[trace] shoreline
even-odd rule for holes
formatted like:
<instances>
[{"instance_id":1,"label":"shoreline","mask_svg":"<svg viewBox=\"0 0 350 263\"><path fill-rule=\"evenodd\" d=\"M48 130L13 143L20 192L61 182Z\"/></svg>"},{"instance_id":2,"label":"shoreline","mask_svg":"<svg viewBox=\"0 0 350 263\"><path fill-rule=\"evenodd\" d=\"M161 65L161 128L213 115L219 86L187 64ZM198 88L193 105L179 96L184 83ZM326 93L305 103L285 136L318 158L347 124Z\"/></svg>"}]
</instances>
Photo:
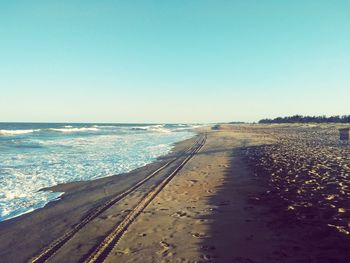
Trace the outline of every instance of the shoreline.
<instances>
[{"instance_id":1,"label":"shoreline","mask_svg":"<svg viewBox=\"0 0 350 263\"><path fill-rule=\"evenodd\" d=\"M286 147L287 152L281 151L283 145L288 142L287 146L302 142L301 138L316 140L319 144L318 153L336 150L328 145L337 145L336 133L334 129L330 132L319 127L271 125L221 125L219 129L203 128L199 130L198 136L178 143L169 155L161 157L157 162L138 169L124 176L103 178L93 181L59 186L54 189L64 189L68 193L64 200L49 206L41 212L33 212L36 216L25 215L26 220L20 220L6 229L0 222L0 256L6 261L23 262L40 252L42 248L80 221L87 212L130 186L131 181L137 182L175 156L186 156L184 150L190 146L202 132L208 135L205 144L139 214L128 227L126 231L108 255L105 262L222 262L263 262L346 262L350 255L346 245L350 243L348 236L341 235L325 224L317 217L310 221L310 210L289 209L289 203L282 199L284 192L270 181L275 179L273 169L269 172L263 171L261 167L275 169L273 164L286 154L293 153L293 147ZM78 232L51 258L49 262L79 262L90 254L110 232L138 203L138 202L174 168L168 167L164 172L124 199L109 208ZM314 148L313 144L303 143L306 151ZM266 162L266 158L272 156L277 159ZM347 206L342 214L343 218L347 215ZM289 165L293 163L294 158L288 158ZM339 151L349 149L342 145ZM298 152L305 161L304 153ZM332 162L332 156L326 155L328 159ZM16 240L16 236L22 236L21 240ZM288 182L287 186L292 187L293 183ZM281 173L282 178L289 173ZM303 175L302 180L309 180ZM346 169L347 165L339 167Z\"/></svg>"},{"instance_id":2,"label":"shoreline","mask_svg":"<svg viewBox=\"0 0 350 263\"><path fill-rule=\"evenodd\" d=\"M179 150L177 145L188 140L190 140L198 136L198 132L196 130L192 130L193 135L191 138L175 142L170 145L171 148L168 153L166 153L157 157L151 162L141 166L135 168L127 172L117 174L113 174L94 179L88 180L75 181L63 183L41 188L36 192L48 192L56 195L56 197L51 199L46 203L39 207L33 208L29 210L5 219L0 222L0 223L8 221L22 216L23 215L31 213L39 209L43 209L51 203L56 202L60 200L65 196L71 192L77 191L82 187L96 181L96 182L102 180L102 181L107 178L118 176L124 176L134 172L139 169L142 169L143 167L157 163L164 158L170 158L174 153Z\"/></svg>"},{"instance_id":3,"label":"shoreline","mask_svg":"<svg viewBox=\"0 0 350 263\"><path fill-rule=\"evenodd\" d=\"M34 211L0 222L0 256L7 262L23 262L28 260L43 247L47 245L60 235L64 231L73 227L90 210L117 194L122 192L147 176L148 174L157 169L168 160L182 154L185 149L194 142L200 133L194 129L194 136L188 139L174 143L172 150L166 155L158 157L155 161L126 173L118 174L89 181L72 182L41 189L57 192L65 192L61 195L59 200L49 202L44 207L36 209ZM17 236L22 236L22 240L18 243ZM18 250L22 251L19 254ZM26 229L25 233L22 232Z\"/></svg>"},{"instance_id":4,"label":"shoreline","mask_svg":"<svg viewBox=\"0 0 350 263\"><path fill-rule=\"evenodd\" d=\"M3 178L0 182L1 194L1 209L0 221L4 221L43 207L59 197L63 193L54 193L48 189L48 191L39 191L57 185L77 181L87 181L128 172L157 160L157 158L168 154L176 142L187 139L195 135L193 131L196 126L192 125L165 124L159 125L130 124L126 125L104 125L82 124L71 125L63 124L28 123L24 124L13 124L7 123L0 126L0 143L4 148L0 157Z\"/></svg>"},{"instance_id":5,"label":"shoreline","mask_svg":"<svg viewBox=\"0 0 350 263\"><path fill-rule=\"evenodd\" d=\"M129 174L133 174L138 172L149 166L154 166L159 165L159 163L176 155L181 153L184 149L187 146L193 141L201 134L196 131L193 131L194 135L191 138L180 141L173 143L172 148L167 154L159 156L153 161L145 165L136 168L128 172L117 174L115 174L95 179L91 180L81 181L70 182L59 184L53 186L40 189L39 191L44 191L63 192L62 196L66 193L68 194L72 192L78 191L83 188L88 184L95 182L103 181L108 178L120 176L128 176Z\"/></svg>"}]
</instances>

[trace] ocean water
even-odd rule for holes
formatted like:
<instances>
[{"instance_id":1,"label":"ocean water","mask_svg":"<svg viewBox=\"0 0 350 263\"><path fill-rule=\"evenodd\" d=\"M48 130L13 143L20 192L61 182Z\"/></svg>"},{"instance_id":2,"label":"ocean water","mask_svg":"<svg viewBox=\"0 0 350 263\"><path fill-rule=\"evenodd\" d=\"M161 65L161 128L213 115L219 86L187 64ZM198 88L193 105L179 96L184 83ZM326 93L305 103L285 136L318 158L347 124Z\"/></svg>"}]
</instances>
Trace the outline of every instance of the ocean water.
<instances>
[{"instance_id":1,"label":"ocean water","mask_svg":"<svg viewBox=\"0 0 350 263\"><path fill-rule=\"evenodd\" d=\"M90 180L130 171L153 161L158 157L170 151L174 143L194 136L193 126L184 124L162 124L156 125L134 124L63 124L57 123L53 124L41 123L0 123L0 221L6 220L42 207L51 201L59 198L62 193L56 193L48 191L37 191L42 188L73 181Z\"/></svg>"}]
</instances>

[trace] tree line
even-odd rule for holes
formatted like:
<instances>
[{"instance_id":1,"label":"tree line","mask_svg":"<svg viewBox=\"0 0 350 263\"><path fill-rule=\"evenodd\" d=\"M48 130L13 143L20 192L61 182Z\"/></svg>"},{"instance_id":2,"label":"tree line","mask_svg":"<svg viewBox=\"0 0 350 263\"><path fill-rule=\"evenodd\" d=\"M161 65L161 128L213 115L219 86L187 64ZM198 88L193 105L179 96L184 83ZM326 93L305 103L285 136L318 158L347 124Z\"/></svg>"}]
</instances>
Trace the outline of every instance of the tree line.
<instances>
[{"instance_id":1,"label":"tree line","mask_svg":"<svg viewBox=\"0 0 350 263\"><path fill-rule=\"evenodd\" d=\"M332 116L328 117L324 115L322 116L309 116L295 115L293 116L283 117L279 117L272 119L263 119L258 122L261 123L350 123L350 115L345 115L339 116L341 115Z\"/></svg>"}]
</instances>

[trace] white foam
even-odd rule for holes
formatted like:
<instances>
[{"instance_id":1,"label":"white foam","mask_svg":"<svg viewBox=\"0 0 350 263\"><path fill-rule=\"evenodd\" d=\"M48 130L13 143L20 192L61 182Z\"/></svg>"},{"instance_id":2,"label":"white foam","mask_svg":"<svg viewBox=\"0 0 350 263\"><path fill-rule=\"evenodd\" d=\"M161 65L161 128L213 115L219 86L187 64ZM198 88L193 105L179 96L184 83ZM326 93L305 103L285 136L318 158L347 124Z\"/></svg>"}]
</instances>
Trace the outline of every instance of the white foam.
<instances>
[{"instance_id":1,"label":"white foam","mask_svg":"<svg viewBox=\"0 0 350 263\"><path fill-rule=\"evenodd\" d=\"M135 130L149 130L153 127L158 126L160 125L156 125L154 126L151 125L147 126L131 126L130 129Z\"/></svg>"},{"instance_id":2,"label":"white foam","mask_svg":"<svg viewBox=\"0 0 350 263\"><path fill-rule=\"evenodd\" d=\"M61 196L65 193L63 192L52 192L50 191L45 193L51 197L46 199L48 199L49 200L43 202L44 201L39 202L37 205L30 207L18 207L17 205L17 211L15 208L11 207L3 207L0 215L1 221L5 221L10 219L15 218L28 213L32 212L37 209L39 208L43 208L49 201L57 201L61 199Z\"/></svg>"},{"instance_id":3,"label":"white foam","mask_svg":"<svg viewBox=\"0 0 350 263\"><path fill-rule=\"evenodd\" d=\"M59 132L69 133L70 132L76 132L93 131L98 131L99 129L95 127L88 127L76 128L72 128L65 126L67 128L51 128L48 130Z\"/></svg>"},{"instance_id":4,"label":"white foam","mask_svg":"<svg viewBox=\"0 0 350 263\"><path fill-rule=\"evenodd\" d=\"M151 132L170 133L171 131L171 130L164 127L164 125L151 125L149 126L138 126L130 127L131 130L148 131Z\"/></svg>"},{"instance_id":5,"label":"white foam","mask_svg":"<svg viewBox=\"0 0 350 263\"><path fill-rule=\"evenodd\" d=\"M118 126L112 125L93 125L93 127L100 128L120 128Z\"/></svg>"},{"instance_id":6,"label":"white foam","mask_svg":"<svg viewBox=\"0 0 350 263\"><path fill-rule=\"evenodd\" d=\"M61 126L42 129L38 136L26 136L15 141L17 146L12 148L10 143L8 146L10 151L0 151L0 221L8 219L26 213L44 206L50 201L57 200L58 193L37 190L66 182L91 180L116 174L127 172L151 162L170 151L174 142L194 136L192 132L170 132L176 130L176 126L169 129L164 125L132 126L136 128L144 128L145 132L130 132L130 126L113 126L118 129L104 129L103 133L81 134L77 135L70 132L91 131L100 130L90 125L67 127ZM41 149L16 147L19 145L25 145L33 141L41 145ZM61 135L55 132L63 132Z\"/></svg>"},{"instance_id":7,"label":"white foam","mask_svg":"<svg viewBox=\"0 0 350 263\"><path fill-rule=\"evenodd\" d=\"M28 129L24 130L0 130L0 135L17 135L31 133L38 131L40 131L40 129Z\"/></svg>"},{"instance_id":8,"label":"white foam","mask_svg":"<svg viewBox=\"0 0 350 263\"><path fill-rule=\"evenodd\" d=\"M151 128L151 132L152 131L163 133L171 133L171 130L169 129L157 127L153 127L155 128Z\"/></svg>"}]
</instances>

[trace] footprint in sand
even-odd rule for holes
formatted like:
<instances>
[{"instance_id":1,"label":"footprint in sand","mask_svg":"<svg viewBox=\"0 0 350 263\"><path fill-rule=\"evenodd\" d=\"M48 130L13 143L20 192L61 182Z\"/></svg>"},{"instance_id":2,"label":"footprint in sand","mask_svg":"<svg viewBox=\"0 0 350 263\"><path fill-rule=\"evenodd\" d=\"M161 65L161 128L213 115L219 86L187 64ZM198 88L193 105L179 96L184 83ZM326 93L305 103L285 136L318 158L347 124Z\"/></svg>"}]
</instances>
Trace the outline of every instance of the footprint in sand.
<instances>
[{"instance_id":1,"label":"footprint in sand","mask_svg":"<svg viewBox=\"0 0 350 263\"><path fill-rule=\"evenodd\" d=\"M207 236L203 233L192 233L192 236L198 238L204 238Z\"/></svg>"},{"instance_id":2,"label":"footprint in sand","mask_svg":"<svg viewBox=\"0 0 350 263\"><path fill-rule=\"evenodd\" d=\"M167 242L162 240L161 242L160 240L160 245L164 248L168 249L171 248L175 248L175 246L170 244Z\"/></svg>"},{"instance_id":3,"label":"footprint in sand","mask_svg":"<svg viewBox=\"0 0 350 263\"><path fill-rule=\"evenodd\" d=\"M127 248L123 250L116 250L114 253L114 255L118 255L118 256L122 255L126 255L131 253L131 249L129 248Z\"/></svg>"},{"instance_id":4,"label":"footprint in sand","mask_svg":"<svg viewBox=\"0 0 350 263\"><path fill-rule=\"evenodd\" d=\"M160 246L161 244L162 250L157 253L160 254L164 257L167 256L174 256L175 254L175 253L170 251L170 249L173 249L177 247L167 242L162 240L162 241L159 242Z\"/></svg>"},{"instance_id":5,"label":"footprint in sand","mask_svg":"<svg viewBox=\"0 0 350 263\"><path fill-rule=\"evenodd\" d=\"M187 216L187 213L183 211L179 211L174 214L172 215L178 217L183 217Z\"/></svg>"}]
</instances>

